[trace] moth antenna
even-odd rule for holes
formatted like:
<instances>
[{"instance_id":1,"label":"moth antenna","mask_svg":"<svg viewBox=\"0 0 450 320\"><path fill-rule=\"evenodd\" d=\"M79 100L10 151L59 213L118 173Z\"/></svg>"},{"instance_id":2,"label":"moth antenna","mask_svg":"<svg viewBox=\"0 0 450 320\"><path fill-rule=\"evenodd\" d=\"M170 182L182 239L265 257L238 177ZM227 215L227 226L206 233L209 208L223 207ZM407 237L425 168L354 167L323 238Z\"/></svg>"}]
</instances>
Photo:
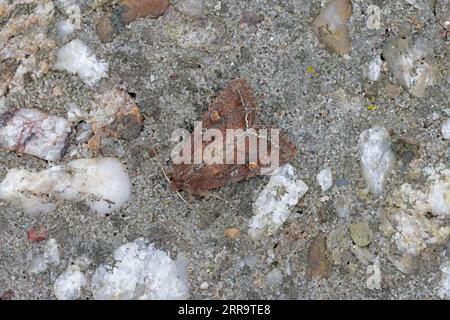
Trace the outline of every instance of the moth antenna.
<instances>
[{"instance_id":1,"label":"moth antenna","mask_svg":"<svg viewBox=\"0 0 450 320\"><path fill-rule=\"evenodd\" d=\"M162 165L162 163L159 158L159 156L156 150L155 151L155 157L157 160L158 165L159 165L162 172L165 178L170 185L171 182L164 169ZM183 198L179 191L176 191L176 193L181 200L186 204L189 206L191 206L191 204Z\"/></svg>"}]
</instances>

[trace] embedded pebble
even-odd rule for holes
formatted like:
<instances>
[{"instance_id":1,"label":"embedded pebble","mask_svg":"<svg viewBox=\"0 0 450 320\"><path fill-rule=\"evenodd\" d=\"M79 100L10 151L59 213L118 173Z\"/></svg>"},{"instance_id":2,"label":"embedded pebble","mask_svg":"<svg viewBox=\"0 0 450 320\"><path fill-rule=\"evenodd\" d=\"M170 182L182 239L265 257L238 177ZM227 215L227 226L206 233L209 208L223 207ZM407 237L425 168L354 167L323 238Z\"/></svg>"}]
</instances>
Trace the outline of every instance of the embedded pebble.
<instances>
[{"instance_id":1,"label":"embedded pebble","mask_svg":"<svg viewBox=\"0 0 450 320\"><path fill-rule=\"evenodd\" d=\"M72 129L70 122L60 116L52 115L40 109L10 109L0 115L0 148L28 154L50 161L59 161L64 155L68 146L68 139Z\"/></svg>"},{"instance_id":2,"label":"embedded pebble","mask_svg":"<svg viewBox=\"0 0 450 320\"><path fill-rule=\"evenodd\" d=\"M442 130L442 135L444 139L450 140L450 118L443 122L441 132Z\"/></svg>"},{"instance_id":3,"label":"embedded pebble","mask_svg":"<svg viewBox=\"0 0 450 320\"><path fill-rule=\"evenodd\" d=\"M437 69L434 56L433 48L427 40L419 39L412 44L410 38L394 37L386 40L383 46L383 57L389 65L392 73L399 83L412 95L420 98L424 97L426 88L436 83Z\"/></svg>"},{"instance_id":4,"label":"embedded pebble","mask_svg":"<svg viewBox=\"0 0 450 320\"><path fill-rule=\"evenodd\" d=\"M352 5L350 0L332 0L328 5L314 20L312 25L313 31L315 34L326 46L342 56L348 54L350 51L350 39L347 25L352 13Z\"/></svg>"},{"instance_id":5,"label":"embedded pebble","mask_svg":"<svg viewBox=\"0 0 450 320\"><path fill-rule=\"evenodd\" d=\"M125 30L127 25L137 19L149 17L154 19L158 18L164 14L170 5L170 0L121 0L117 6L103 16L99 21L97 25L97 30L99 37L102 42L110 42L116 35Z\"/></svg>"},{"instance_id":6,"label":"embedded pebble","mask_svg":"<svg viewBox=\"0 0 450 320\"><path fill-rule=\"evenodd\" d=\"M86 277L80 270L78 266L69 266L66 271L59 275L54 284L54 294L58 300L74 300L78 299L81 295L82 288L88 286L88 281Z\"/></svg>"},{"instance_id":7,"label":"embedded pebble","mask_svg":"<svg viewBox=\"0 0 450 320\"><path fill-rule=\"evenodd\" d=\"M273 287L281 285L283 280L283 275L280 269L276 268L275 268L266 275L266 281L269 286Z\"/></svg>"},{"instance_id":8,"label":"embedded pebble","mask_svg":"<svg viewBox=\"0 0 450 320\"><path fill-rule=\"evenodd\" d=\"M57 200L62 199L72 201L83 201L99 214L107 214L119 209L127 202L131 195L131 183L125 168L116 158L93 158L91 159L80 159L69 162L66 166L55 166L39 172L31 172L24 169L11 169L0 185L0 199L12 202L20 206L28 213L49 212L55 210Z\"/></svg>"},{"instance_id":9,"label":"embedded pebble","mask_svg":"<svg viewBox=\"0 0 450 320\"><path fill-rule=\"evenodd\" d=\"M323 192L328 191L326 190L330 189L333 183L332 172L330 168L328 167L323 169L322 169L317 176L317 181L319 184Z\"/></svg>"},{"instance_id":10,"label":"embedded pebble","mask_svg":"<svg viewBox=\"0 0 450 320\"><path fill-rule=\"evenodd\" d=\"M325 234L319 233L311 242L308 249L307 256L307 260L308 266L307 273L309 277L314 278L328 278L330 274L331 268L331 261L327 247L327 240Z\"/></svg>"},{"instance_id":11,"label":"embedded pebble","mask_svg":"<svg viewBox=\"0 0 450 320\"><path fill-rule=\"evenodd\" d=\"M441 279L439 285L438 294L441 299L450 299L450 261L447 259L440 267L441 275Z\"/></svg>"},{"instance_id":12,"label":"embedded pebble","mask_svg":"<svg viewBox=\"0 0 450 320\"><path fill-rule=\"evenodd\" d=\"M372 231L368 223L366 222L363 222L359 223L354 223L350 224L349 228L351 237L354 243L360 247L365 247L369 245L371 243L373 235Z\"/></svg>"},{"instance_id":13,"label":"embedded pebble","mask_svg":"<svg viewBox=\"0 0 450 320\"><path fill-rule=\"evenodd\" d=\"M277 231L284 223L290 215L292 209L308 190L308 188L304 182L298 178L294 168L289 163L277 169L266 186L258 197L253 206L254 215L249 222L249 235L252 239L257 240L271 235Z\"/></svg>"},{"instance_id":14,"label":"embedded pebble","mask_svg":"<svg viewBox=\"0 0 450 320\"><path fill-rule=\"evenodd\" d=\"M97 59L90 49L79 39L75 39L63 46L57 53L57 59L54 68L60 71L66 71L71 74L75 74L79 76L84 83L89 86L92 86L96 84L103 78L108 78L108 63Z\"/></svg>"},{"instance_id":15,"label":"embedded pebble","mask_svg":"<svg viewBox=\"0 0 450 320\"><path fill-rule=\"evenodd\" d=\"M188 295L188 286L184 264L173 260L164 252L155 248L153 245L143 238L138 238L134 242L128 243L118 248L114 253L114 258L115 262L111 265L100 265L95 272L92 278L91 289L95 300L126 300L130 299L145 300L171 300L186 299Z\"/></svg>"},{"instance_id":16,"label":"embedded pebble","mask_svg":"<svg viewBox=\"0 0 450 320\"><path fill-rule=\"evenodd\" d=\"M378 126L361 132L359 139L359 150L361 161L362 174L370 190L374 197L379 197L382 193L395 164L395 157L392 148L389 132L384 128Z\"/></svg>"},{"instance_id":17,"label":"embedded pebble","mask_svg":"<svg viewBox=\"0 0 450 320\"><path fill-rule=\"evenodd\" d=\"M376 5L369 5L366 10L368 17L366 23L367 28L376 30L380 29L381 23L381 8Z\"/></svg>"}]
</instances>

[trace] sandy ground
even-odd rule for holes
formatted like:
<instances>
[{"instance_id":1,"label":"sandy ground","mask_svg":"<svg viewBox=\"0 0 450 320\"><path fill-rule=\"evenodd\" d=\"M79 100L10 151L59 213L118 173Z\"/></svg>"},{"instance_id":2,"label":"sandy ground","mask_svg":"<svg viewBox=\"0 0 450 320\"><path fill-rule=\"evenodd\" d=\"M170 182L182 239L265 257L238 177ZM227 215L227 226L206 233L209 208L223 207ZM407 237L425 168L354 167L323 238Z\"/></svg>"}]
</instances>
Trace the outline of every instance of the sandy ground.
<instances>
[{"instance_id":1,"label":"sandy ground","mask_svg":"<svg viewBox=\"0 0 450 320\"><path fill-rule=\"evenodd\" d=\"M93 95L119 83L124 83L128 91L133 94L145 117L145 127L139 138L129 141L107 138L102 142L101 155L117 157L127 166L133 185L131 200L120 211L106 217L95 215L86 205L61 202L52 214L26 215L19 207L0 201L0 292L13 292L14 299L54 299L53 284L58 275L78 256L85 255L93 260L88 275L120 245L140 237L149 239L173 257L183 254L188 258L189 297L193 299L379 299L436 298L440 279L439 268L448 253L448 242L430 245L414 259L415 272L405 275L389 261L386 251L391 239L379 229L387 195L406 182L419 186L425 183L420 176L411 178L402 161L405 147L423 167L443 163L448 167L450 156L449 143L441 137L441 125L448 109L448 40L442 32L447 1L415 1L427 4L422 10L404 1L353 1L353 12L349 25L352 49L347 59L325 48L311 31L312 20L322 9L320 0L299 1L204 1L204 18L188 17L177 10L180 1L173 1L166 14L157 19L137 19L109 43L100 43L95 24L107 8L89 12L85 1L81 1L83 16L81 28L70 37L80 39L109 64L109 78L90 88L68 73L51 70L43 78L36 80L27 79L24 93L9 94L6 99L7 106L38 107L66 117L66 105L72 101L88 111ZM171 133L178 128L192 129L193 123L201 117L214 97L231 81L239 77L246 78L252 86L260 108L259 116L262 122L284 129L300 152L292 163L309 189L280 231L262 242L252 241L247 235L247 224L252 215L252 204L269 177L258 177L213 191L199 199L182 192L190 206L169 190L160 165L170 172ZM367 64L381 55L382 45L388 34L401 34L404 30L428 38L432 44L440 75L436 84L428 88L424 98L416 98L400 87L386 68L377 82L367 81ZM368 221L373 231L373 240L368 249L380 259L381 289L371 291L367 286L367 268L348 249L341 253L340 262L332 261L329 274L323 278L308 277L308 247L318 233L327 234L357 221ZM382 197L375 201L366 195L357 148L359 133L376 124L391 130L398 162ZM27 230L41 223L58 243L61 255L61 264L37 275L26 273L33 255L41 251L43 243L31 243L27 238ZM48 162L34 157L0 150L0 180L13 166L36 170L48 167ZM382 8L381 28L377 30L367 28L365 11L371 3ZM322 192L316 181L316 174L327 165L333 170L334 184L330 191ZM348 219L337 217L336 206L342 198L350 199L351 208ZM281 283L269 286L265 276L277 267L283 275ZM47 34L56 38L55 22L66 18L58 8ZM228 239L223 232L232 226L242 231L239 240ZM252 25L242 23L243 15L250 13L259 14L260 21ZM399 137L407 137L421 148L401 143ZM81 155L68 152L62 161L67 162ZM152 158L148 151L156 148L160 158ZM91 298L89 290L84 290L81 298ZM349 233L344 231L344 241L351 241ZM54 87L59 87L63 93L55 96Z\"/></svg>"}]
</instances>

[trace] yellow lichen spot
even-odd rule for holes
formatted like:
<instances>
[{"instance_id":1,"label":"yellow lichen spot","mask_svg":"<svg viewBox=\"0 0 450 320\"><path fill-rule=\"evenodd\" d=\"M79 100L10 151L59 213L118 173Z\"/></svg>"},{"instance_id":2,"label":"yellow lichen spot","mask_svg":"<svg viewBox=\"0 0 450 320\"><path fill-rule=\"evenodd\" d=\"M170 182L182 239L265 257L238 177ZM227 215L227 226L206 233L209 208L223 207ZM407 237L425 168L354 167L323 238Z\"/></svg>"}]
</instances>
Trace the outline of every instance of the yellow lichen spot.
<instances>
[{"instance_id":1,"label":"yellow lichen spot","mask_svg":"<svg viewBox=\"0 0 450 320\"><path fill-rule=\"evenodd\" d=\"M371 105L368 105L367 109L370 111L375 111L379 108L375 105L373 104L369 104Z\"/></svg>"},{"instance_id":2,"label":"yellow lichen spot","mask_svg":"<svg viewBox=\"0 0 450 320\"><path fill-rule=\"evenodd\" d=\"M316 72L313 66L308 66L306 69L307 74L314 75Z\"/></svg>"}]
</instances>

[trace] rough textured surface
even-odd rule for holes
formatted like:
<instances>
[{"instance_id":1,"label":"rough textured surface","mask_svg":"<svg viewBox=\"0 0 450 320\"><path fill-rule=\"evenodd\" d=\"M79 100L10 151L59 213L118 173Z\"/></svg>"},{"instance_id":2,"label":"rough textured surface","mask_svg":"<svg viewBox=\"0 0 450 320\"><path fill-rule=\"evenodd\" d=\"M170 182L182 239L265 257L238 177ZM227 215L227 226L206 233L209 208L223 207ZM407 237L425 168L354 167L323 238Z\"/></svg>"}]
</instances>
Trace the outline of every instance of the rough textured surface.
<instances>
[{"instance_id":1,"label":"rough textured surface","mask_svg":"<svg viewBox=\"0 0 450 320\"><path fill-rule=\"evenodd\" d=\"M50 161L59 161L64 155L67 149L69 141L69 136L72 130L71 124L66 120L59 116L52 115L42 110L36 109L22 109L10 109L0 115L0 148L15 151L18 153L26 153Z\"/></svg>"},{"instance_id":2,"label":"rough textured surface","mask_svg":"<svg viewBox=\"0 0 450 320\"><path fill-rule=\"evenodd\" d=\"M409 192L399 191L405 183L422 192L425 202L435 181L447 181L442 171L450 161L449 141L442 138L442 124L449 117L448 26L448 0L420 1L424 5L418 8L404 0L384 1L352 1L352 13L348 25L351 47L348 60L326 49L312 32L312 21L324 8L328 1L253 0L245 1L204 1L202 18L193 17L177 10L181 1L174 0L162 17L136 19L106 44L101 43L96 28L98 20L117 6L112 3L92 9L99 1L68 1L54 1L58 8L47 22L43 34L54 43L55 48L41 46L35 55L37 65L44 60L53 65L57 50L73 39L80 39L99 59L109 63L108 78L103 78L92 88L83 84L79 77L50 69L40 77L24 77L24 92L8 90L0 100L2 111L16 106L38 107L52 114L66 117L68 104L75 103L88 114L95 96L107 92L122 82L138 104L145 118L143 132L131 142L110 137L102 140L100 155L116 157L127 167L132 184L132 197L119 211L107 217L90 214L87 205L65 201L59 202L57 211L35 215L26 214L13 204L0 201L0 297L17 299L55 299L53 283L75 258L85 255L92 259L92 266L84 273L88 278L100 264L110 264L109 257L118 247L143 236L174 260L182 252L188 260L189 298L346 299L425 299L445 297L448 268L444 269L450 256L447 242L428 241L419 254L412 257L398 251L396 221L389 221L400 210L429 230L436 230L435 225L449 226L448 218L439 218L425 210L416 216L408 199ZM269 177L257 177L212 191L203 198L189 198L188 193L182 193L189 206L170 190L161 168L170 173L171 133L178 128L192 129L193 122L201 118L219 92L231 81L240 77L246 78L254 92L261 121L284 130L300 151L291 164L310 189L294 208L281 230L261 243L249 239L246 227L253 214L253 203L268 182ZM406 91L393 75L389 66L381 58L383 43L391 36L402 36L407 32L430 41L438 73L435 84L426 88L424 97L419 99ZM375 200L367 193L358 152L358 137L363 131L377 125L389 130L396 161L383 195ZM37 225L44 225L49 237L57 239L61 263L38 275L26 272L34 255L41 254L46 241L30 243L26 231ZM307 277L309 244L320 231L325 235L332 266L327 279ZM14 166L38 172L49 167L48 162L34 157L0 150L0 181ZM65 5L78 2L82 14L81 25L63 42L57 39L57 22L68 19ZM348 225L367 221L373 229L373 240L363 253L353 249ZM317 174L326 165L333 171L334 186L323 194L316 180ZM69 149L60 163L93 156L71 139ZM381 8L380 29L367 28L368 6L374 4ZM26 39L34 39L35 28L25 30L8 41L11 49ZM15 5L14 16L29 15L35 11L34 4ZM14 58L0 65L14 76L19 61ZM223 234L230 228L240 228L241 236L236 241ZM371 61L380 64L379 76L367 77ZM374 267L367 274L367 267L375 265L371 255L378 256L379 274ZM8 9L0 20L2 31L9 18ZM93 298L88 290L82 290L80 299Z\"/></svg>"}]
</instances>

